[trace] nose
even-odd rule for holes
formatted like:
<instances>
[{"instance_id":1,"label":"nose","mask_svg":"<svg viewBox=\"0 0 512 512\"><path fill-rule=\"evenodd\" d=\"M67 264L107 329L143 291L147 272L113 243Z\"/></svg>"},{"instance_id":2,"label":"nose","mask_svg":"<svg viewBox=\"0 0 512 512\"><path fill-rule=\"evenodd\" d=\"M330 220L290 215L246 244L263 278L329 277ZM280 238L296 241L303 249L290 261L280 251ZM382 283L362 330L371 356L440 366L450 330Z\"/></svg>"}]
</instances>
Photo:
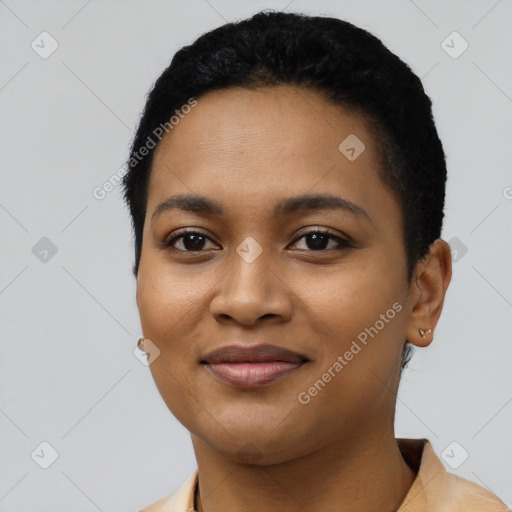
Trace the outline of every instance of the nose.
<instances>
[{"instance_id":1,"label":"nose","mask_svg":"<svg viewBox=\"0 0 512 512\"><path fill-rule=\"evenodd\" d=\"M271 255L264 250L257 259L251 262L246 261L235 252L230 269L218 284L219 288L210 303L210 310L213 317L220 323L236 322L250 327L262 321L273 323L287 322L292 316L292 304L290 287L280 274L276 266L272 265L270 259Z\"/></svg>"}]
</instances>

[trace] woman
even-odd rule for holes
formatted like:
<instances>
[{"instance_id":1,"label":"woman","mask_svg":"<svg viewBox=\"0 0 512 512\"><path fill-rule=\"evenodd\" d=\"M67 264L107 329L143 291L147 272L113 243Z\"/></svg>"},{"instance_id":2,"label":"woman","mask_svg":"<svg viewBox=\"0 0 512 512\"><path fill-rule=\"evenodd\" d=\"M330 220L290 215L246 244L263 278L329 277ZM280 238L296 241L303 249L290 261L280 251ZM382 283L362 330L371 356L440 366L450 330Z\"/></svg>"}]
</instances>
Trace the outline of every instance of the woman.
<instances>
[{"instance_id":1,"label":"woman","mask_svg":"<svg viewBox=\"0 0 512 512\"><path fill-rule=\"evenodd\" d=\"M451 277L451 247L441 238L446 178L445 156L432 118L431 103L412 70L371 34L339 19L262 12L247 20L219 27L178 52L150 92L133 144L123 191L133 219L138 304L143 334L139 344L146 351L155 383L170 411L190 431L198 468L176 493L143 509L150 512L287 511L506 511L507 506L483 487L446 472L427 439L395 439L394 431L395 404L401 371L410 356L411 346L424 347L431 343Z\"/></svg>"}]
</instances>

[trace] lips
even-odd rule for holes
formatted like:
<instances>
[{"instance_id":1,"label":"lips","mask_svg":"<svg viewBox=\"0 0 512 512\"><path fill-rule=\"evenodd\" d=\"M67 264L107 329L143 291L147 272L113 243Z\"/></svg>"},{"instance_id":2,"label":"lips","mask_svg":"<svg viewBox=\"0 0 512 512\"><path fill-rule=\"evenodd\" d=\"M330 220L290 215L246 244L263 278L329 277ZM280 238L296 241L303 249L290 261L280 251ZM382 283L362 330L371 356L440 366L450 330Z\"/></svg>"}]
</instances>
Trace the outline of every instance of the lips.
<instances>
[{"instance_id":1,"label":"lips","mask_svg":"<svg viewBox=\"0 0 512 512\"><path fill-rule=\"evenodd\" d=\"M307 357L294 351L269 344L250 347L239 345L233 345L222 347L207 354L200 362L210 371L212 375L224 382L238 387L255 387L269 384L290 375L309 361Z\"/></svg>"}]
</instances>

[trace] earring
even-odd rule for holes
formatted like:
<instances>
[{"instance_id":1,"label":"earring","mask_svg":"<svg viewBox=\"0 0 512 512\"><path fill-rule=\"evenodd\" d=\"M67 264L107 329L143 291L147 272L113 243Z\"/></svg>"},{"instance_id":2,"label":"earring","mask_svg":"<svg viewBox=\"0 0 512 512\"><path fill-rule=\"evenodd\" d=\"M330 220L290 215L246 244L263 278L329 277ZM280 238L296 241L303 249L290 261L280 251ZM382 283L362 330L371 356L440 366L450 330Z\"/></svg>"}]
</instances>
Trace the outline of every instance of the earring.
<instances>
[{"instance_id":1,"label":"earring","mask_svg":"<svg viewBox=\"0 0 512 512\"><path fill-rule=\"evenodd\" d=\"M146 338L143 337L139 338L139 339L137 343L137 347L141 350L142 350L141 344L142 345L145 339Z\"/></svg>"},{"instance_id":2,"label":"earring","mask_svg":"<svg viewBox=\"0 0 512 512\"><path fill-rule=\"evenodd\" d=\"M422 338L425 338L425 335L430 333L432 332L431 329L424 330L420 328L419 327L419 332Z\"/></svg>"}]
</instances>

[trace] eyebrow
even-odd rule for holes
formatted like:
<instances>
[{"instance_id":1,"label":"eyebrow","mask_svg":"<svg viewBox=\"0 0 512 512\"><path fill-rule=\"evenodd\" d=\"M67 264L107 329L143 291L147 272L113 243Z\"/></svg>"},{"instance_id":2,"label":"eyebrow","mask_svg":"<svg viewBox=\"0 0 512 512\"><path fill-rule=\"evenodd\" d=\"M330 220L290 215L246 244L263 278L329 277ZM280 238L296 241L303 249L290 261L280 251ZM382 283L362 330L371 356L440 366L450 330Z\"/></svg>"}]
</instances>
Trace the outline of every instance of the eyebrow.
<instances>
[{"instance_id":1,"label":"eyebrow","mask_svg":"<svg viewBox=\"0 0 512 512\"><path fill-rule=\"evenodd\" d=\"M365 209L351 201L340 197L327 194L307 194L299 196L293 197L281 201L274 206L273 217L284 217L299 212L319 210L342 210L372 222L371 218ZM178 194L170 197L164 200L157 205L152 215L152 223L161 214L166 211L173 210L178 210L206 215L214 215L221 216L225 214L225 211L221 204L214 200L203 196L191 194Z\"/></svg>"}]
</instances>

